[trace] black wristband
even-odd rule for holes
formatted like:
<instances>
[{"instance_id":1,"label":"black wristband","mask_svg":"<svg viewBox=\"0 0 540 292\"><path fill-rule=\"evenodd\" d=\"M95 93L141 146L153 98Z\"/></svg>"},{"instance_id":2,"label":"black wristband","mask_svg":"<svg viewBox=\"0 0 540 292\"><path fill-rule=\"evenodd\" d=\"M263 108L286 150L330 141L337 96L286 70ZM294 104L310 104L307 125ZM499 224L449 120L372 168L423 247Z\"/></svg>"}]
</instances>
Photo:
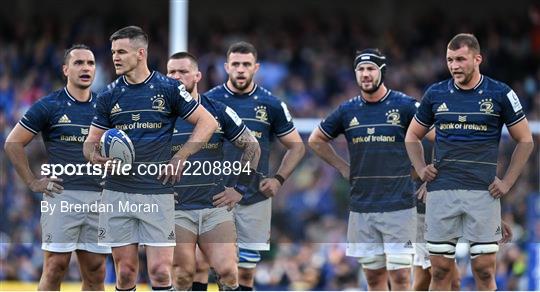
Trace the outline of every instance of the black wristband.
<instances>
[{"instance_id":1,"label":"black wristband","mask_svg":"<svg viewBox=\"0 0 540 292\"><path fill-rule=\"evenodd\" d=\"M285 181L285 180L281 175L277 174L272 177L279 181L280 184L283 185Z\"/></svg>"}]
</instances>

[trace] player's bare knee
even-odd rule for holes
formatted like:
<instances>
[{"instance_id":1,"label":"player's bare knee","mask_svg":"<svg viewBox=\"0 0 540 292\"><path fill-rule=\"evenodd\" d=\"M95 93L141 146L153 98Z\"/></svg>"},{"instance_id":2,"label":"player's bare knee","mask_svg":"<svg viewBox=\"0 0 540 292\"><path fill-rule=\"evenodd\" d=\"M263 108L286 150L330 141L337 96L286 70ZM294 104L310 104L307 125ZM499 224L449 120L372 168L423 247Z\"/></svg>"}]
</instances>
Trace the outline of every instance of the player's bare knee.
<instances>
[{"instance_id":1,"label":"player's bare knee","mask_svg":"<svg viewBox=\"0 0 540 292\"><path fill-rule=\"evenodd\" d=\"M101 285L104 281L106 273L106 267L105 262L102 262L102 263L94 265L89 265L86 269L86 273L83 273L83 281L87 282L88 284L93 286L96 285Z\"/></svg>"},{"instance_id":2,"label":"player's bare knee","mask_svg":"<svg viewBox=\"0 0 540 292\"><path fill-rule=\"evenodd\" d=\"M232 279L236 280L238 277L238 270L235 263L231 264L233 265L222 265L218 267L216 266L214 269L217 274L218 274L219 278L229 282Z\"/></svg>"},{"instance_id":3,"label":"player's bare knee","mask_svg":"<svg viewBox=\"0 0 540 292\"><path fill-rule=\"evenodd\" d=\"M174 277L175 288L178 290L187 290L191 289L192 283L193 283L194 273L186 270L178 271L180 270L175 270Z\"/></svg>"},{"instance_id":4,"label":"player's bare knee","mask_svg":"<svg viewBox=\"0 0 540 292\"><path fill-rule=\"evenodd\" d=\"M121 286L130 285L134 284L136 279L137 274L137 270L135 266L130 264L123 263L118 265L118 269L117 273L118 281Z\"/></svg>"},{"instance_id":5,"label":"player's bare knee","mask_svg":"<svg viewBox=\"0 0 540 292\"><path fill-rule=\"evenodd\" d=\"M253 268L250 269L246 268L239 268L238 271L238 278L240 282L248 282L253 280L255 272L255 269Z\"/></svg>"},{"instance_id":6,"label":"player's bare knee","mask_svg":"<svg viewBox=\"0 0 540 292\"><path fill-rule=\"evenodd\" d=\"M366 280L369 287L375 287L379 285L382 281L380 277L376 276L372 276L370 277L366 277Z\"/></svg>"},{"instance_id":7,"label":"player's bare knee","mask_svg":"<svg viewBox=\"0 0 540 292\"><path fill-rule=\"evenodd\" d=\"M477 277L480 281L485 282L489 282L493 280L494 280L494 269L482 267L478 268L474 268L473 271L473 272Z\"/></svg>"},{"instance_id":8,"label":"player's bare knee","mask_svg":"<svg viewBox=\"0 0 540 292\"><path fill-rule=\"evenodd\" d=\"M160 263L161 264L155 264L149 267L148 271L150 277L153 282L159 283L163 283L168 284L170 277L171 270L170 269L168 265ZM192 276L190 277L193 277L193 273Z\"/></svg>"},{"instance_id":9,"label":"player's bare knee","mask_svg":"<svg viewBox=\"0 0 540 292\"><path fill-rule=\"evenodd\" d=\"M475 261L472 266L472 270L478 279L484 282L491 281L494 279L495 271L495 265L489 261L479 262L480 261Z\"/></svg>"},{"instance_id":10,"label":"player's bare knee","mask_svg":"<svg viewBox=\"0 0 540 292\"><path fill-rule=\"evenodd\" d=\"M386 283L387 280L386 275L387 271L384 269L372 270L368 269L364 269L364 272L366 277L366 281L371 290L375 287L379 287L382 284Z\"/></svg>"},{"instance_id":11,"label":"player's bare knee","mask_svg":"<svg viewBox=\"0 0 540 292\"><path fill-rule=\"evenodd\" d=\"M451 275L451 267L442 266L438 266L432 265L432 280L435 281L447 281Z\"/></svg>"},{"instance_id":12,"label":"player's bare knee","mask_svg":"<svg viewBox=\"0 0 540 292\"><path fill-rule=\"evenodd\" d=\"M404 286L408 286L410 283L410 269L401 269L397 270L389 271L389 273L393 283L399 285Z\"/></svg>"},{"instance_id":13,"label":"player's bare knee","mask_svg":"<svg viewBox=\"0 0 540 292\"><path fill-rule=\"evenodd\" d=\"M50 257L46 259L46 265L44 269L44 272L48 278L63 278L64 275L67 270L69 263L69 259L67 259L62 256L50 256Z\"/></svg>"}]
</instances>

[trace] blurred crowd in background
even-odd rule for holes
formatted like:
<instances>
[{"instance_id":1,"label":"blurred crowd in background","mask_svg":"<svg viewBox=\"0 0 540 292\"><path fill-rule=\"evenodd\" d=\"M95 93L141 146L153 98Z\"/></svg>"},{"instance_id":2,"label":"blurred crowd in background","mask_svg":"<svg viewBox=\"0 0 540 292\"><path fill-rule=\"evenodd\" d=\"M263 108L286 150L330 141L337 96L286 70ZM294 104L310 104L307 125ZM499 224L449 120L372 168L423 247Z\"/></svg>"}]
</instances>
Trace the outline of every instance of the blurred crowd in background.
<instances>
[{"instance_id":1,"label":"blurred crowd in background","mask_svg":"<svg viewBox=\"0 0 540 292\"><path fill-rule=\"evenodd\" d=\"M532 6L528 14L495 18L481 25L446 21L445 15L437 12L418 17L408 25L380 31L370 28L363 19L345 15L308 13L294 17L276 18L270 15L248 15L239 19L232 19L225 16L190 22L189 51L198 57L203 77L198 92L203 92L227 80L223 65L227 48L232 41L243 40L251 42L258 48L261 67L257 76L258 83L286 101L295 118L322 118L344 100L359 94L352 65L355 50L377 46L388 56L389 64L385 82L390 88L402 91L420 100L426 87L435 81L449 78L445 62L446 44L456 32L472 32L479 38L484 59L481 69L482 73L505 82L516 91L530 121L540 121L540 8ZM356 259L345 257L346 227L348 211L348 184L337 172L310 153L274 199L272 241L272 250L264 254L256 276L257 288L274 290L295 289L307 290L326 289L336 290L366 288ZM108 37L123 21L105 21L95 16L79 16L68 22L40 17L21 23L0 20L0 143L4 143L7 134L31 105L42 96L63 86L62 64L64 50L74 43L85 43L93 49L98 65L93 88L98 91L115 78ZM39 223L41 194L31 192L21 181L2 151L0 164L0 280L38 281L42 267L41 236ZM503 198L503 218L512 226L514 237L511 244L504 245L499 253L497 280L501 290L527 289L526 278L527 263L526 244L534 240L527 231L526 211L528 196L538 196L538 151L536 147L526 169L510 193ZM164 72L168 54L168 23L166 18L152 19L141 17L124 24L137 24L150 34L149 63L151 68ZM39 173L39 165L46 161L43 144L32 142L27 151L35 173ZM463 289L474 288L466 251L457 256L462 272ZM508 165L514 145L506 135L501 141L500 176ZM80 280L77 265L73 263L66 280ZM340 138L336 143L340 152L346 155L346 144ZM271 155L274 167L282 156L279 149ZM141 265L141 281L145 281L144 265ZM536 145L540 143L539 135L535 135Z\"/></svg>"}]
</instances>

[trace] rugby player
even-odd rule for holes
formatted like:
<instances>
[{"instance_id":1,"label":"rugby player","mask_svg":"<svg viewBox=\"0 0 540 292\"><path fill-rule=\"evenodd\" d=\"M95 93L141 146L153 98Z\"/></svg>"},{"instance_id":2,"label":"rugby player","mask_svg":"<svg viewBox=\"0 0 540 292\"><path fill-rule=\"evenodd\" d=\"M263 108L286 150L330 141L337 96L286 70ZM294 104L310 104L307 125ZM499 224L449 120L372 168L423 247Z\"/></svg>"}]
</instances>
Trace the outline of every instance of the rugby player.
<instances>
[{"instance_id":1,"label":"rugby player","mask_svg":"<svg viewBox=\"0 0 540 292\"><path fill-rule=\"evenodd\" d=\"M452 78L433 84L425 93L418 111L407 132L406 145L409 156L421 180L427 181L426 220L426 239L432 267L432 279L430 289L439 290L450 290L451 286L456 244L460 237L470 241L471 266L478 290L496 290L495 271L498 242L502 237L500 198L508 192L517 179L528 159L533 148L532 135L518 97L508 85L481 74L479 69L482 59L479 42L473 34L462 33L453 37L448 44L446 54L447 65ZM496 175L498 148L503 124L507 126L510 135L517 143L509 166L502 179ZM426 165L420 141L433 124L436 131L434 163Z\"/></svg>"},{"instance_id":2,"label":"rugby player","mask_svg":"<svg viewBox=\"0 0 540 292\"><path fill-rule=\"evenodd\" d=\"M237 231L239 252L239 282L241 290L253 290L256 264L260 261L260 250L270 250L271 204L272 198L291 174L304 155L305 147L298 132L294 127L292 118L285 103L281 101L270 92L255 83L253 79L260 66L257 62L257 51L252 44L245 42L239 42L231 45L227 52L227 61L224 65L228 76L227 82L212 89L204 95L221 102L234 110L244 122L258 140L261 150L261 157L256 171L267 177L259 181L253 181L245 192L242 199L236 207L234 212ZM287 150L275 175L269 175L269 157L271 144L276 137ZM230 149L225 148L226 160L237 161L242 153L231 145ZM207 271L199 266L196 278L201 279L207 278ZM236 183L234 178L226 184L233 187Z\"/></svg>"},{"instance_id":3,"label":"rugby player","mask_svg":"<svg viewBox=\"0 0 540 292\"><path fill-rule=\"evenodd\" d=\"M240 200L251 179L256 178L256 170L260 156L260 148L258 142L232 108L198 93L197 84L201 78L196 57L186 52L172 54L167 63L167 76L180 81L186 86L186 90L215 117L219 125L218 129L201 151L191 157L189 161L193 171L198 172L183 176L175 186L175 191L178 195L175 211L175 218L177 241L173 264L176 290L191 290L196 267L196 246L198 245L217 275L221 290L236 290L238 286L238 277L236 239L236 231L231 211ZM178 119L173 136L173 148L182 146L193 129L192 125ZM243 151L242 159L237 163L223 160L223 143L226 139ZM247 183L234 188L224 186L224 176L235 172L248 179Z\"/></svg>"},{"instance_id":4,"label":"rugby player","mask_svg":"<svg viewBox=\"0 0 540 292\"><path fill-rule=\"evenodd\" d=\"M111 252L109 247L98 246L98 213L87 209L83 212L61 212L62 204L76 204L80 206L88 206L101 200L101 189L99 177L85 174L65 175L37 178L31 171L24 148L40 131L46 147L49 165L57 164L65 167L70 163L77 167L87 163L82 154L83 144L93 118L96 96L90 88L95 76L96 63L94 55L88 46L79 44L67 49L64 55L63 73L67 80L65 87L42 98L33 105L9 134L5 144L5 151L24 183L34 192L43 193L42 206L47 206L46 210L41 208L42 248L44 252L43 270L37 290L60 290L60 284L68 268L72 252L76 252L83 282L81 290L104 290L105 264L106 254Z\"/></svg>"},{"instance_id":5,"label":"rugby player","mask_svg":"<svg viewBox=\"0 0 540 292\"><path fill-rule=\"evenodd\" d=\"M147 265L152 290L172 290L171 276L173 255L175 243L173 186L179 179L182 173L183 163L206 143L217 128L217 122L186 90L184 85L155 71L150 71L147 64L148 50L148 36L141 28L134 26L127 26L113 33L110 38L112 58L116 73L120 77L110 84L105 92L98 96L95 116L84 149L85 156L91 163L103 163L104 158L97 151L99 140L106 130L114 127L124 130L134 144L135 156L131 175L110 175L106 177L102 198L103 204L118 204L118 208L111 212L100 212L99 243L111 247L116 269L116 290L135 290L138 270L138 244L146 245ZM171 140L177 116L196 126L183 148L171 157ZM121 210L120 205L126 203L147 206L158 206L150 212L141 211ZM153 164L160 169L157 176L148 172Z\"/></svg>"},{"instance_id":6,"label":"rugby player","mask_svg":"<svg viewBox=\"0 0 540 292\"><path fill-rule=\"evenodd\" d=\"M414 193L410 170L410 165L404 144L405 133L417 109L415 100L411 97L386 87L384 83L387 59L378 49L365 49L356 54L353 65L361 94L343 103L314 129L309 139L309 145L318 156L338 170L344 178L349 180L351 185L351 200L347 235L348 239L346 254L357 258L362 265L368 284L368 290L388 290L388 279L393 290L409 290L416 229L416 212L414 206ZM350 164L336 153L330 142L343 133L347 141L350 158Z\"/></svg>"}]
</instances>

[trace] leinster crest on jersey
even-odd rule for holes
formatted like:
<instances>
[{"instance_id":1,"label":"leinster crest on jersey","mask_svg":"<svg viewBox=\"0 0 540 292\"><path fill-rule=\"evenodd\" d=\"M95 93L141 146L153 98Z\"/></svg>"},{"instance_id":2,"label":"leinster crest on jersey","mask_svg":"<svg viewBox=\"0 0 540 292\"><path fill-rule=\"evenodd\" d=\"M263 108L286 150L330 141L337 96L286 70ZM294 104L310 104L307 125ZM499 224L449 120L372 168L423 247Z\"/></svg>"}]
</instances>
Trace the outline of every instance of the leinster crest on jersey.
<instances>
[{"instance_id":1,"label":"leinster crest on jersey","mask_svg":"<svg viewBox=\"0 0 540 292\"><path fill-rule=\"evenodd\" d=\"M392 124L392 125L396 125L400 124L400 117L399 110L397 109L391 109L393 110L389 110L385 115L387 119L386 122Z\"/></svg>"},{"instance_id":2,"label":"leinster crest on jersey","mask_svg":"<svg viewBox=\"0 0 540 292\"><path fill-rule=\"evenodd\" d=\"M268 116L266 108L266 106L261 105L254 108L255 112L255 118L261 121L266 122L268 121Z\"/></svg>"}]
</instances>

